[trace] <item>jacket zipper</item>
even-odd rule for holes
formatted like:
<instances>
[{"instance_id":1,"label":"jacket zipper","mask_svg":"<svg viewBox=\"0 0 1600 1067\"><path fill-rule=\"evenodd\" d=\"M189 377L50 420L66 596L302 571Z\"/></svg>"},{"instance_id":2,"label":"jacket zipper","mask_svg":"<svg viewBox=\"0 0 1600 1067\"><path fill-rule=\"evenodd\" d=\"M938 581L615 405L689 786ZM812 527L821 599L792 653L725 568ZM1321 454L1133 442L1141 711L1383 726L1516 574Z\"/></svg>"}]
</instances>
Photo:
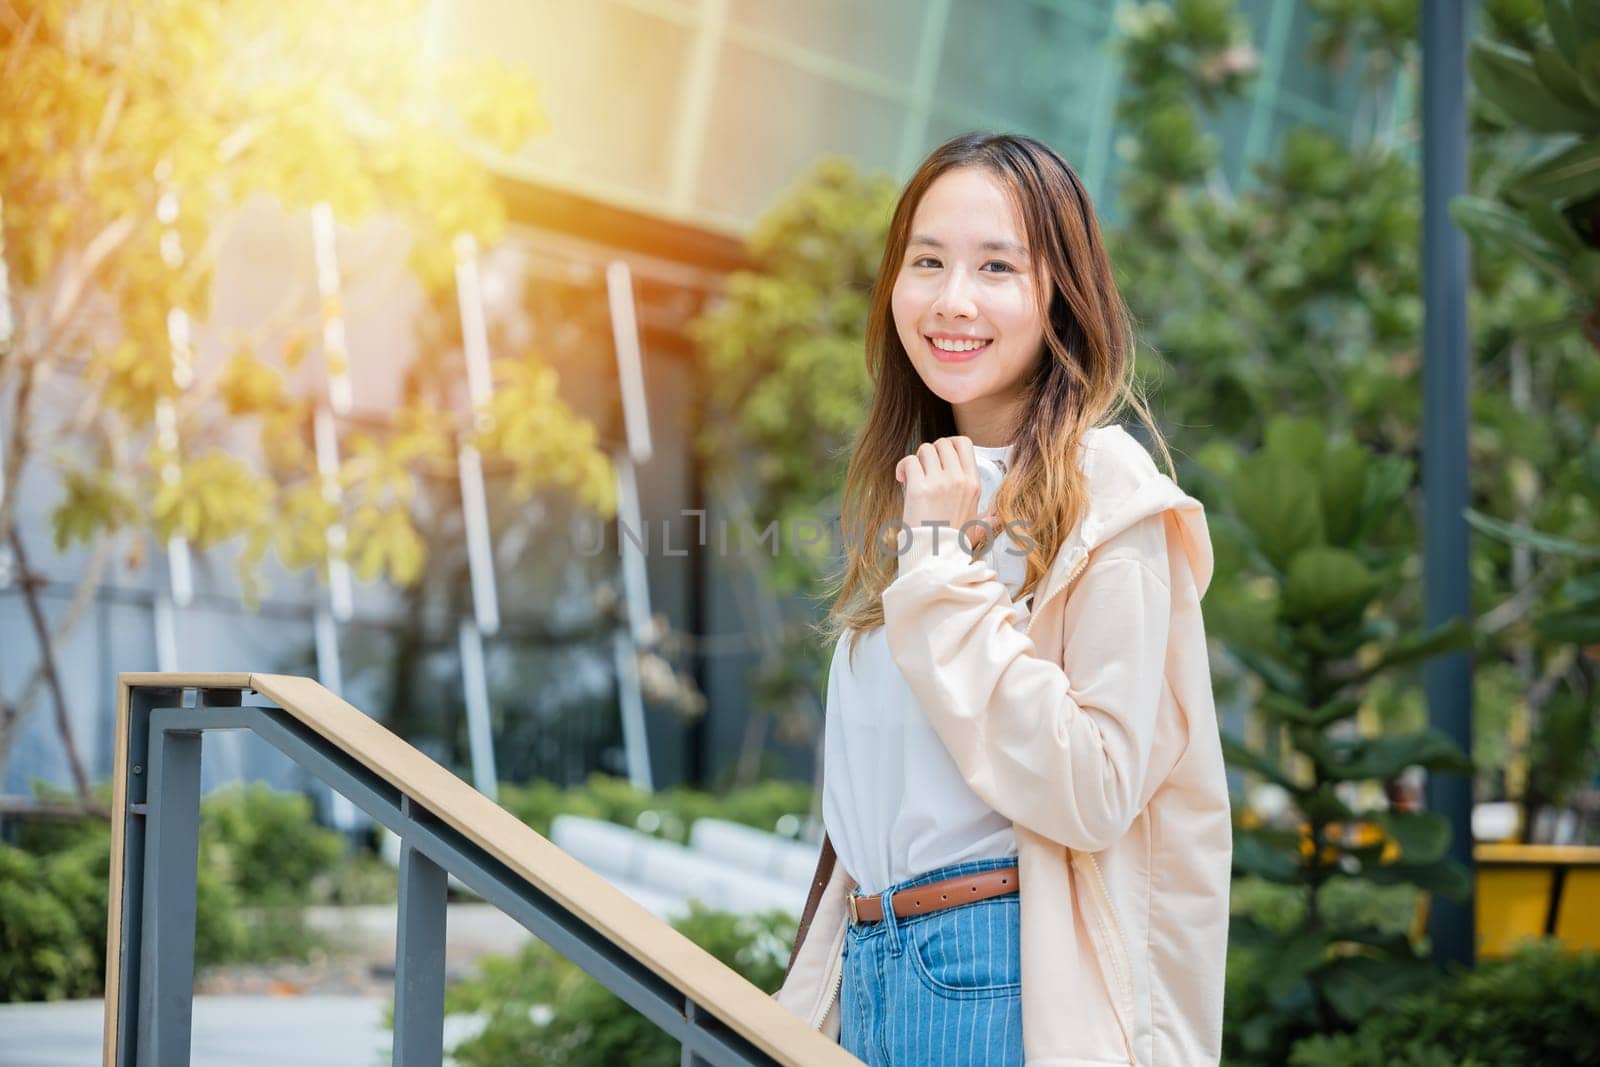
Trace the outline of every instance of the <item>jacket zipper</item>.
<instances>
[{"instance_id":1,"label":"jacket zipper","mask_svg":"<svg viewBox=\"0 0 1600 1067\"><path fill-rule=\"evenodd\" d=\"M1136 1061L1130 1027L1134 1009L1132 981L1123 953L1126 945L1119 914L1107 888L1099 862L1093 853L1082 853L1088 860L1093 871L1098 895L1105 911L1097 916L1103 935L1107 937L1109 953L1118 984L1118 992L1123 1002L1124 1013L1122 1027L1129 1048L1130 1062ZM1107 927L1106 916L1110 919L1110 928Z\"/></svg>"},{"instance_id":2,"label":"jacket zipper","mask_svg":"<svg viewBox=\"0 0 1600 1067\"><path fill-rule=\"evenodd\" d=\"M830 992L823 1002L820 1011L815 1017L816 1021L812 1029L820 1030L842 987L842 960L838 965L836 975Z\"/></svg>"},{"instance_id":3,"label":"jacket zipper","mask_svg":"<svg viewBox=\"0 0 1600 1067\"><path fill-rule=\"evenodd\" d=\"M1030 616L1023 632L1027 634L1031 632L1031 628L1046 606L1058 596L1069 588L1081 573L1088 561L1090 555L1086 552L1073 566L1066 580L1054 590L1042 602L1030 608Z\"/></svg>"},{"instance_id":4,"label":"jacket zipper","mask_svg":"<svg viewBox=\"0 0 1600 1067\"><path fill-rule=\"evenodd\" d=\"M835 954L832 965L835 969L835 973L827 994L812 1016L812 1028L820 1031L826 1017L842 987L842 959L843 937L840 937L840 952ZM844 921L848 928L848 917Z\"/></svg>"}]
</instances>

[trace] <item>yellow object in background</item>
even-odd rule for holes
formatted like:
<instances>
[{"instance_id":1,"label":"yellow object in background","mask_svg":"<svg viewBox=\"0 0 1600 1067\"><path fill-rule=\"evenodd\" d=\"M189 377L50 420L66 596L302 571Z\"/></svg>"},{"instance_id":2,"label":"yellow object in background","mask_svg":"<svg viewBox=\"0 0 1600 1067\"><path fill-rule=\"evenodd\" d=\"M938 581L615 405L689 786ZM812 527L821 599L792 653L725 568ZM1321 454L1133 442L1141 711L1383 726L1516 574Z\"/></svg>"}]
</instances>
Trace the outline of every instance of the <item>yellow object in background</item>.
<instances>
[{"instance_id":1,"label":"yellow object in background","mask_svg":"<svg viewBox=\"0 0 1600 1067\"><path fill-rule=\"evenodd\" d=\"M1479 957L1508 956L1524 938L1555 937L1570 951L1600 949L1600 848L1592 847L1494 844L1476 846L1476 924Z\"/></svg>"},{"instance_id":2,"label":"yellow object in background","mask_svg":"<svg viewBox=\"0 0 1600 1067\"><path fill-rule=\"evenodd\" d=\"M1600 949L1600 866L1569 870L1557 918L1557 933L1573 949Z\"/></svg>"}]
</instances>

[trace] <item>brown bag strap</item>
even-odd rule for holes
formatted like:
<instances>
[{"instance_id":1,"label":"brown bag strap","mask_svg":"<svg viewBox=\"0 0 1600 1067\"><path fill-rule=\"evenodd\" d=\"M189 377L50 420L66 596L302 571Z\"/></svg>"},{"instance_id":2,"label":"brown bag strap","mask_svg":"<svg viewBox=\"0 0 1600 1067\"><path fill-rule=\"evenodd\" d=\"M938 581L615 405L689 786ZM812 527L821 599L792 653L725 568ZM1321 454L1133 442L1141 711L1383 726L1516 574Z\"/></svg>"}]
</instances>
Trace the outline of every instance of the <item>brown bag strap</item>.
<instances>
[{"instance_id":1,"label":"brown bag strap","mask_svg":"<svg viewBox=\"0 0 1600 1067\"><path fill-rule=\"evenodd\" d=\"M823 892L831 878L836 860L836 854L826 831L823 837L818 863L799 924L791 954L785 973L785 982L793 967L801 945L807 933Z\"/></svg>"}]
</instances>

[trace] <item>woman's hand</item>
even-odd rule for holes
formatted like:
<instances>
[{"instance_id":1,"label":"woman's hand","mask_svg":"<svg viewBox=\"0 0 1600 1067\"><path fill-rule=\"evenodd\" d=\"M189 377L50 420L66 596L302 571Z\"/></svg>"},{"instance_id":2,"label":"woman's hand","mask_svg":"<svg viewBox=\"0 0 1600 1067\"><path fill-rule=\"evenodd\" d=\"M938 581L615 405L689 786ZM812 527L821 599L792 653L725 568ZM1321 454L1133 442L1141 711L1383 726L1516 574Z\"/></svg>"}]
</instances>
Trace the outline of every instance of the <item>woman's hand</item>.
<instances>
[{"instance_id":1,"label":"woman's hand","mask_svg":"<svg viewBox=\"0 0 1600 1067\"><path fill-rule=\"evenodd\" d=\"M935 533L935 546L951 544L951 540L965 523L979 520L977 508L981 487L971 440L965 436L954 436L921 445L916 453L904 456L895 468L896 479L905 485L905 499L902 519L912 530L937 522L945 527ZM975 550L986 541L999 517L991 514L980 519L989 527L975 526L968 530L965 539Z\"/></svg>"}]
</instances>

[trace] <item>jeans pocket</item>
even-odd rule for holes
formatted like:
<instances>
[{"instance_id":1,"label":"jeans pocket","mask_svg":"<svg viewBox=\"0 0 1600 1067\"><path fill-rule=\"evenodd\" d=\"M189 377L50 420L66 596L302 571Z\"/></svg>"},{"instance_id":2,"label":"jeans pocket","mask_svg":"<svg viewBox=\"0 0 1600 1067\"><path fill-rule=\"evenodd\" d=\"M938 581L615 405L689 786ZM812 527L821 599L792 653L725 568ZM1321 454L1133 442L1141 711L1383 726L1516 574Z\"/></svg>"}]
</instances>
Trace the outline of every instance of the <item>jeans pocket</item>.
<instances>
[{"instance_id":1,"label":"jeans pocket","mask_svg":"<svg viewBox=\"0 0 1600 1067\"><path fill-rule=\"evenodd\" d=\"M944 909L904 923L901 929L908 955L919 980L933 993L949 998L972 999L1003 996L1019 992L1021 984L1020 938L1020 900L1015 894Z\"/></svg>"}]
</instances>

